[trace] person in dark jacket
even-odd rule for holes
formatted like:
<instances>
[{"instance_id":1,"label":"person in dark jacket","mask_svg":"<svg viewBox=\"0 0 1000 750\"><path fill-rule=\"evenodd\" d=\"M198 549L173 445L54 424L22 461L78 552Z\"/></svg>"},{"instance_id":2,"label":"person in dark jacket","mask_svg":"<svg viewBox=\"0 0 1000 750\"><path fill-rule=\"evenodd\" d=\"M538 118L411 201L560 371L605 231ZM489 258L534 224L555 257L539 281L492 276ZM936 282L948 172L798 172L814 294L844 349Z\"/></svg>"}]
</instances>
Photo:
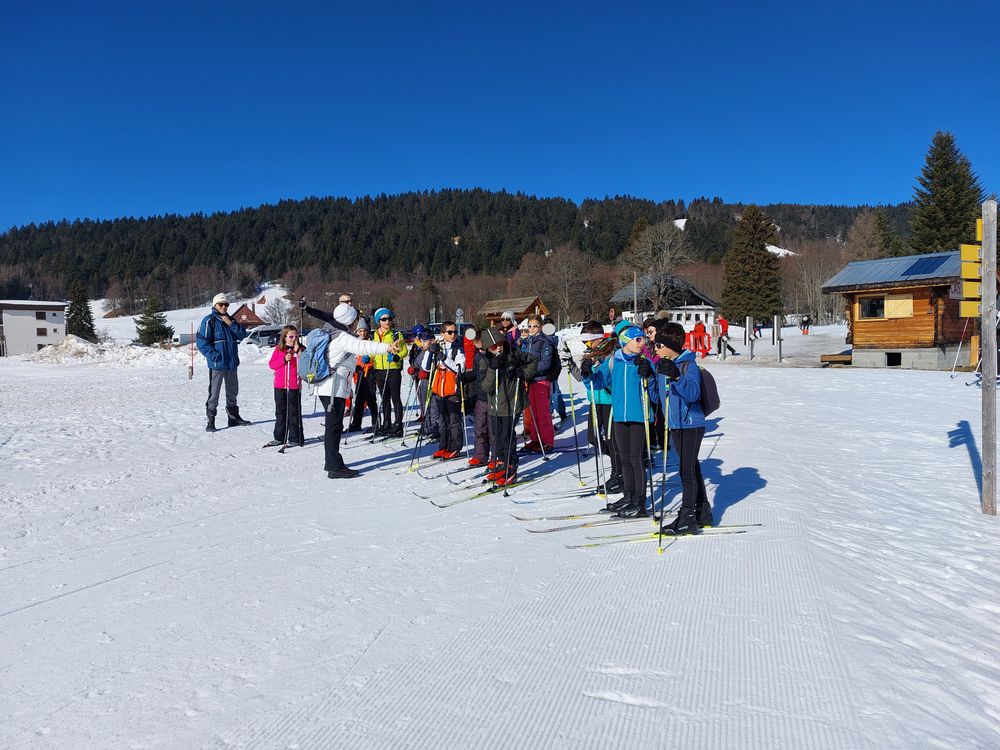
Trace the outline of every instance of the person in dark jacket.
<instances>
[{"instance_id":1,"label":"person in dark jacket","mask_svg":"<svg viewBox=\"0 0 1000 750\"><path fill-rule=\"evenodd\" d=\"M459 457L465 442L465 425L462 404L462 393L459 382L466 367L464 348L458 338L458 325L453 321L446 321L441 324L442 343L432 342L428 348L435 360L433 380L431 381L432 397L437 404L440 422L439 435L439 450L434 453L434 458L442 460L451 460Z\"/></svg>"},{"instance_id":2,"label":"person in dark jacket","mask_svg":"<svg viewBox=\"0 0 1000 750\"><path fill-rule=\"evenodd\" d=\"M676 534L700 533L700 526L710 526L713 521L713 511L709 503L698 457L705 430L705 419L701 404L701 376L694 353L684 349L684 330L680 324L670 323L656 336L655 343L660 358L656 366L657 375L653 398L661 403L666 402L667 421L670 435L670 444L678 455L682 492L681 508L676 519L665 527L665 531Z\"/></svg>"},{"instance_id":3,"label":"person in dark jacket","mask_svg":"<svg viewBox=\"0 0 1000 750\"><path fill-rule=\"evenodd\" d=\"M493 471L486 476L489 480L500 486L515 483L518 459L514 444L514 429L518 418L526 403L524 383L535 377L537 370L537 359L533 354L512 348L503 332L497 329L489 329L481 334L486 356L482 363L485 370L481 383L487 399L488 409L493 428Z\"/></svg>"},{"instance_id":4,"label":"person in dark jacket","mask_svg":"<svg viewBox=\"0 0 1000 750\"><path fill-rule=\"evenodd\" d=\"M473 401L474 431L474 447L473 454L468 462L471 467L486 466L490 460L491 448L494 443L489 415L487 398L482 386L488 364L482 340L482 332L477 332L473 340L475 351L471 364L462 375L462 381L466 396Z\"/></svg>"},{"instance_id":5,"label":"person in dark jacket","mask_svg":"<svg viewBox=\"0 0 1000 750\"><path fill-rule=\"evenodd\" d=\"M538 360L534 377L529 380L527 388L528 408L525 413L524 424L525 450L529 452L551 451L554 443L554 428L551 415L550 383L548 377L555 351L550 339L541 331L543 323L541 316L533 315L527 319L527 335L520 339L520 350L533 355Z\"/></svg>"},{"instance_id":6,"label":"person in dark jacket","mask_svg":"<svg viewBox=\"0 0 1000 750\"><path fill-rule=\"evenodd\" d=\"M199 327L196 339L198 349L205 356L209 370L209 390L206 404L207 432L216 432L215 419L223 382L226 389L226 408L229 427L250 425L250 421L242 419L237 402L239 387L237 371L239 364L238 345L247 335L246 329L228 316L229 302L225 294L219 293L213 299L212 312L203 319Z\"/></svg>"}]
</instances>

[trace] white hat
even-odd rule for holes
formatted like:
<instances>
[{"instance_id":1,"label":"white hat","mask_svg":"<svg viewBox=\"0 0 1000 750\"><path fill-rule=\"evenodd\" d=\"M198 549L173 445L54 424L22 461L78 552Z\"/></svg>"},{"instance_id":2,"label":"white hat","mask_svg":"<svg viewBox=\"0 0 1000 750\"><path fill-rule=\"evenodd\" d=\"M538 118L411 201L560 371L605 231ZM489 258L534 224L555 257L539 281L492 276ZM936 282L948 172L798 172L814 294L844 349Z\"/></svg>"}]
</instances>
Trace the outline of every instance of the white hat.
<instances>
[{"instance_id":1,"label":"white hat","mask_svg":"<svg viewBox=\"0 0 1000 750\"><path fill-rule=\"evenodd\" d=\"M212 303L213 307L220 303L228 303L229 301L224 293L219 293L213 298Z\"/></svg>"},{"instance_id":2,"label":"white hat","mask_svg":"<svg viewBox=\"0 0 1000 750\"><path fill-rule=\"evenodd\" d=\"M512 311L504 311L500 317L501 320L506 319L516 323L516 319Z\"/></svg>"},{"instance_id":3,"label":"white hat","mask_svg":"<svg viewBox=\"0 0 1000 750\"><path fill-rule=\"evenodd\" d=\"M346 326L350 326L355 320L358 315L357 310L351 305L344 303L339 303L335 309L333 315L336 321Z\"/></svg>"}]
</instances>

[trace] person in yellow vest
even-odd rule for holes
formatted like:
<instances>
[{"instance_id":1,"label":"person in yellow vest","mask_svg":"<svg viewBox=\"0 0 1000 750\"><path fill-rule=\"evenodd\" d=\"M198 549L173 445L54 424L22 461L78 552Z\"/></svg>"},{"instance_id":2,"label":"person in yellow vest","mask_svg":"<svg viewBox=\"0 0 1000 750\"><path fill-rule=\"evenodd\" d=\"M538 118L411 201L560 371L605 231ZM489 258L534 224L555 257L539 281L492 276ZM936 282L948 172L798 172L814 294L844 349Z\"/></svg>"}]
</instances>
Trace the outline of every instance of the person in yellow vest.
<instances>
[{"instance_id":1,"label":"person in yellow vest","mask_svg":"<svg viewBox=\"0 0 1000 750\"><path fill-rule=\"evenodd\" d=\"M401 437L403 433L403 407L401 396L402 368L408 351L408 347L402 334L393 327L394 315L389 308L382 307L376 310L372 320L377 329L373 333L373 342L388 344L397 343L398 353L373 356L372 361L375 375L376 391L381 403L382 422L375 434L391 437Z\"/></svg>"}]
</instances>

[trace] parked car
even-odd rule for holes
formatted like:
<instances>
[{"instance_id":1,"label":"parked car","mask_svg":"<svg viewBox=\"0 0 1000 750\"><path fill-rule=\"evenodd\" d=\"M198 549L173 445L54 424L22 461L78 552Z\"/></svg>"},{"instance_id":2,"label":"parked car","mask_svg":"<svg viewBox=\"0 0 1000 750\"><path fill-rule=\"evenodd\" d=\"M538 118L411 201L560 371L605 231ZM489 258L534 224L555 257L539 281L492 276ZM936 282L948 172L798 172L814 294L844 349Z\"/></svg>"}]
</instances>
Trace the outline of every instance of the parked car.
<instances>
[{"instance_id":1,"label":"parked car","mask_svg":"<svg viewBox=\"0 0 1000 750\"><path fill-rule=\"evenodd\" d=\"M243 345L253 344L262 348L276 346L279 341L282 325L263 325L255 328L250 331L245 339L240 342Z\"/></svg>"}]
</instances>

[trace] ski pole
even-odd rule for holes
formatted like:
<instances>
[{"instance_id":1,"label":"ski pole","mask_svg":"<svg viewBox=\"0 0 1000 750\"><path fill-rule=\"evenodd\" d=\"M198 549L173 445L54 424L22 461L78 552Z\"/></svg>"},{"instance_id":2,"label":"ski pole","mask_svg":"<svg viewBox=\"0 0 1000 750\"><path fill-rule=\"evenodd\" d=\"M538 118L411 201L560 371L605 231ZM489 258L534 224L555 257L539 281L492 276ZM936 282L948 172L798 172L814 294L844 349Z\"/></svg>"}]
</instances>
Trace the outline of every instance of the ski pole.
<instances>
[{"instance_id":1,"label":"ski pole","mask_svg":"<svg viewBox=\"0 0 1000 750\"><path fill-rule=\"evenodd\" d=\"M592 423L594 431L597 450L595 452L595 458L596 476L599 488L598 497L602 496L606 499L607 495L604 477L602 456L603 454L603 445L600 427L600 423L594 395L592 383L588 381L587 386L590 399L590 406Z\"/></svg>"},{"instance_id":2,"label":"ski pole","mask_svg":"<svg viewBox=\"0 0 1000 750\"><path fill-rule=\"evenodd\" d=\"M288 446L288 420L289 400L288 396L289 392L289 382L290 360L286 360L285 365L285 407L286 411L283 444L278 453L283 455Z\"/></svg>"},{"instance_id":3,"label":"ski pole","mask_svg":"<svg viewBox=\"0 0 1000 750\"><path fill-rule=\"evenodd\" d=\"M516 424L519 414L519 398L521 389L516 382L515 385L514 403L511 409L510 436L508 440L507 456L504 464L502 473L505 480L504 485L504 497L509 497L509 489L508 485L509 471L509 465L514 442L514 437L516 430ZM500 374L498 370L498 383ZM493 485L496 486L496 478Z\"/></svg>"},{"instance_id":4,"label":"ski pole","mask_svg":"<svg viewBox=\"0 0 1000 750\"><path fill-rule=\"evenodd\" d=\"M655 494L652 475L653 470L652 463L651 444L649 422L649 408L648 385L648 379L641 379L642 387L642 402L644 422L644 429L647 455L647 459L649 463L649 471L648 476L650 496L650 502L654 504Z\"/></svg>"},{"instance_id":5,"label":"ski pole","mask_svg":"<svg viewBox=\"0 0 1000 750\"><path fill-rule=\"evenodd\" d=\"M571 420L574 444L574 452L576 456L577 471L579 484L582 488L584 484L582 477L581 459L580 458L576 424L575 413L575 401L573 385L573 378L570 373L568 378L569 386Z\"/></svg>"},{"instance_id":6,"label":"ski pole","mask_svg":"<svg viewBox=\"0 0 1000 750\"><path fill-rule=\"evenodd\" d=\"M461 402L462 428L463 447L467 460L470 459L469 444L467 437L467 420L464 390L464 385L461 379L459 377L459 393Z\"/></svg>"},{"instance_id":7,"label":"ski pole","mask_svg":"<svg viewBox=\"0 0 1000 750\"><path fill-rule=\"evenodd\" d=\"M411 472L416 471L419 466L419 461L417 457L418 452L423 442L425 435L423 428L427 424L423 424L420 433L415 443L413 453L408 471ZM428 378L428 384L427 395L425 401L425 414L426 414L433 391L432 384L434 375L436 368L436 360L432 360L431 367Z\"/></svg>"},{"instance_id":8,"label":"ski pole","mask_svg":"<svg viewBox=\"0 0 1000 750\"><path fill-rule=\"evenodd\" d=\"M405 437L406 427L405 423L406 419L406 415L410 409L415 399L416 392L415 391L414 384L415 378L411 376L411 382L403 417L404 423L404 437L401 443L401 447L408 447L405 441Z\"/></svg>"}]
</instances>

